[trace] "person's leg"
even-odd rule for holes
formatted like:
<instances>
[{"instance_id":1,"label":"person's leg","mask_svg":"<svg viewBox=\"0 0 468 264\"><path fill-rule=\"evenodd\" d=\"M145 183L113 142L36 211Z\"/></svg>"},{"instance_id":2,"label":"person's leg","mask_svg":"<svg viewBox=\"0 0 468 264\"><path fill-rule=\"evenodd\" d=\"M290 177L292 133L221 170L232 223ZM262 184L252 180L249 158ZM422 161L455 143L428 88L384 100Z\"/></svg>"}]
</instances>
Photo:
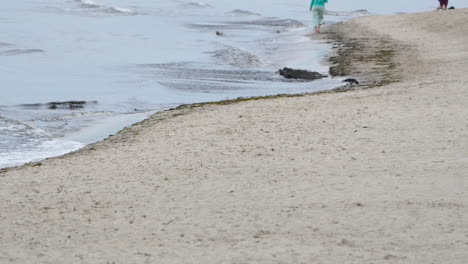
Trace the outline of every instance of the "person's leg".
<instances>
[{"instance_id":1,"label":"person's leg","mask_svg":"<svg viewBox=\"0 0 468 264\"><path fill-rule=\"evenodd\" d=\"M320 33L320 28L323 23L324 19L324 7L320 7L319 10L319 20L318 29L318 33Z\"/></svg>"},{"instance_id":2,"label":"person's leg","mask_svg":"<svg viewBox=\"0 0 468 264\"><path fill-rule=\"evenodd\" d=\"M313 25L314 27L315 33L319 33L319 27L320 23L319 18L319 11L317 7L313 7L312 11L313 17Z\"/></svg>"}]
</instances>

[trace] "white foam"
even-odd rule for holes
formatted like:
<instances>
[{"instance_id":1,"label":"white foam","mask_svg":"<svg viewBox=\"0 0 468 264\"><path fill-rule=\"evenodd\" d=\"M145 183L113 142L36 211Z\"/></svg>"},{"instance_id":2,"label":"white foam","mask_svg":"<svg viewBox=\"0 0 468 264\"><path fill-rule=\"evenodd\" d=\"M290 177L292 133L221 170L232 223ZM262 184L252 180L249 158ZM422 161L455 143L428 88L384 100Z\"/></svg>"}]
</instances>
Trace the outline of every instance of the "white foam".
<instances>
[{"instance_id":1,"label":"white foam","mask_svg":"<svg viewBox=\"0 0 468 264\"><path fill-rule=\"evenodd\" d=\"M38 161L43 159L62 155L82 148L85 144L73 141L61 140L48 140L50 141L45 141L38 145L33 147L31 147L27 150L16 151L12 151L7 153L0 153L0 168L15 166L30 162Z\"/></svg>"},{"instance_id":2,"label":"white foam","mask_svg":"<svg viewBox=\"0 0 468 264\"><path fill-rule=\"evenodd\" d=\"M135 12L127 8L115 7L110 7L109 6L108 11L118 13L130 14L134 14Z\"/></svg>"},{"instance_id":3,"label":"white foam","mask_svg":"<svg viewBox=\"0 0 468 264\"><path fill-rule=\"evenodd\" d=\"M84 6L89 7L95 8L103 6L93 1L89 0L75 0L79 2Z\"/></svg>"},{"instance_id":4,"label":"white foam","mask_svg":"<svg viewBox=\"0 0 468 264\"><path fill-rule=\"evenodd\" d=\"M212 6L206 3L200 2L192 2L185 4L189 6L202 7L210 7Z\"/></svg>"},{"instance_id":5,"label":"white foam","mask_svg":"<svg viewBox=\"0 0 468 264\"><path fill-rule=\"evenodd\" d=\"M107 6L102 4L100 4L91 0L75 0L77 1L83 6L87 8L91 8L101 12L117 14L135 14L137 13L132 10L127 8L111 6Z\"/></svg>"},{"instance_id":6,"label":"white foam","mask_svg":"<svg viewBox=\"0 0 468 264\"><path fill-rule=\"evenodd\" d=\"M42 137L46 137L50 135L43 130L39 128L33 126L25 122L4 118L0 116L0 135L14 135L18 137L25 136L37 138Z\"/></svg>"}]
</instances>

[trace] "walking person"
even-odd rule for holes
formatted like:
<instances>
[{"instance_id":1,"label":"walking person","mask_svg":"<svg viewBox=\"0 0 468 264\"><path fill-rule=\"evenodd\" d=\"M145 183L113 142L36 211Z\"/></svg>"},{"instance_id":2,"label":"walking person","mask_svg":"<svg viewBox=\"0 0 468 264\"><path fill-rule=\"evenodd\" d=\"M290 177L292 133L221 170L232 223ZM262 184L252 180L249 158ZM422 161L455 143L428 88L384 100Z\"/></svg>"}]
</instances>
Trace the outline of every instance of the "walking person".
<instances>
[{"instance_id":1,"label":"walking person","mask_svg":"<svg viewBox=\"0 0 468 264\"><path fill-rule=\"evenodd\" d=\"M323 23L324 17L325 7L325 3L329 2L327 1L329 0L311 0L310 7L310 11L312 11L313 17L313 22L315 33L321 33L320 31L320 27Z\"/></svg>"},{"instance_id":2,"label":"walking person","mask_svg":"<svg viewBox=\"0 0 468 264\"><path fill-rule=\"evenodd\" d=\"M448 4L448 0L439 0L440 5L439 9L443 10L447 10Z\"/></svg>"}]
</instances>

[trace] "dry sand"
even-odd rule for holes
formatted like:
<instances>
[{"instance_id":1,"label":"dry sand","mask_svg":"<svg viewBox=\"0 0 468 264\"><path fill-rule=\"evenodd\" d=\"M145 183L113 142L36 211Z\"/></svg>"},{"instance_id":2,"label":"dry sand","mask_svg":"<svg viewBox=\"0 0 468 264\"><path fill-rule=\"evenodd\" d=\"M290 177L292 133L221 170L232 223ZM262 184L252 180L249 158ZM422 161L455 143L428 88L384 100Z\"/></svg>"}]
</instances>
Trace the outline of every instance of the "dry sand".
<instances>
[{"instance_id":1,"label":"dry sand","mask_svg":"<svg viewBox=\"0 0 468 264\"><path fill-rule=\"evenodd\" d=\"M189 107L157 114L148 120L124 130L119 134L76 153L0 172L0 263L353 263L466 263L468 256L468 74L468 9L392 16L363 17L328 29L332 34L366 47L381 43L394 50L377 54L393 53L382 61L364 49L347 70L368 83L377 82L381 87L353 91L240 102L227 105L216 104Z\"/></svg>"}]
</instances>

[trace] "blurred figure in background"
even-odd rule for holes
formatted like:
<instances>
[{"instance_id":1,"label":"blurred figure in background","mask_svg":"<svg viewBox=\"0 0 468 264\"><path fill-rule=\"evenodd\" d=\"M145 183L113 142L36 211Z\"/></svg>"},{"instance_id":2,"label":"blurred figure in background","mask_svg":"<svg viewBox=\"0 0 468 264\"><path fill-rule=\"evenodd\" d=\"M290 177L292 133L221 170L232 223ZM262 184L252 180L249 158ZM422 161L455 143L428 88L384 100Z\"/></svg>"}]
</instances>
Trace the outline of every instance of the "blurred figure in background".
<instances>
[{"instance_id":1,"label":"blurred figure in background","mask_svg":"<svg viewBox=\"0 0 468 264\"><path fill-rule=\"evenodd\" d=\"M447 10L448 4L448 0L439 0L440 5L439 8L439 9L443 10Z\"/></svg>"}]
</instances>

